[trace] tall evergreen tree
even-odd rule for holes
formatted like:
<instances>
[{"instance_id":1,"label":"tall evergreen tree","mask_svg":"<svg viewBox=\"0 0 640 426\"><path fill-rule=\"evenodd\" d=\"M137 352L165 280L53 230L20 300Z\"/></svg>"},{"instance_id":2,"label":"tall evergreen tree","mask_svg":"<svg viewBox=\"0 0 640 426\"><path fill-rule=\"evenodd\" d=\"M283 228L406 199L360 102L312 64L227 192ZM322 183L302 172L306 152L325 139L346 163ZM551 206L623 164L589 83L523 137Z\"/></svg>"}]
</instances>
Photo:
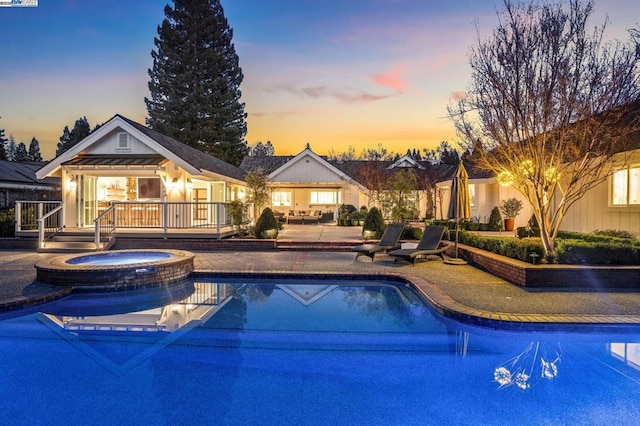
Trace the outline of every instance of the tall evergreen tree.
<instances>
[{"instance_id":1,"label":"tall evergreen tree","mask_svg":"<svg viewBox=\"0 0 640 426\"><path fill-rule=\"evenodd\" d=\"M7 156L5 147L5 143L8 139L5 136L5 131L4 129L0 129L0 160L6 160Z\"/></svg>"},{"instance_id":2,"label":"tall evergreen tree","mask_svg":"<svg viewBox=\"0 0 640 426\"><path fill-rule=\"evenodd\" d=\"M43 161L41 153L38 140L34 137L33 137L30 143L28 151L28 156L30 161Z\"/></svg>"},{"instance_id":3,"label":"tall evergreen tree","mask_svg":"<svg viewBox=\"0 0 640 426\"><path fill-rule=\"evenodd\" d=\"M145 98L149 116L146 124L160 132L237 166L249 150L245 141L246 129L244 103L240 102L241 92L239 88L244 76L232 40L233 32L228 23L219 0L174 0L174 7L167 5L164 10L166 17L158 28L158 36L153 40L157 49L152 51L153 68L149 70L150 79L148 85L152 98Z\"/></svg>"},{"instance_id":4,"label":"tall evergreen tree","mask_svg":"<svg viewBox=\"0 0 640 426\"><path fill-rule=\"evenodd\" d=\"M256 157L263 156L275 156L275 149L270 140L265 143L259 141L251 147L249 149L248 155Z\"/></svg>"},{"instance_id":5,"label":"tall evergreen tree","mask_svg":"<svg viewBox=\"0 0 640 426\"><path fill-rule=\"evenodd\" d=\"M15 139L13 135L10 135L8 141L8 145L6 149L6 155L8 160L13 162L16 154L16 144Z\"/></svg>"},{"instance_id":6,"label":"tall evergreen tree","mask_svg":"<svg viewBox=\"0 0 640 426\"><path fill-rule=\"evenodd\" d=\"M70 136L70 131L68 126L65 126L63 130L63 134L60 136L56 151L56 157L60 155L67 150L69 146Z\"/></svg>"},{"instance_id":7,"label":"tall evergreen tree","mask_svg":"<svg viewBox=\"0 0 640 426\"><path fill-rule=\"evenodd\" d=\"M22 162L29 161L29 158L26 146L24 143L24 142L17 143L15 155L13 159L13 161L18 162Z\"/></svg>"},{"instance_id":8,"label":"tall evergreen tree","mask_svg":"<svg viewBox=\"0 0 640 426\"><path fill-rule=\"evenodd\" d=\"M68 126L65 127L57 145L56 156L58 156L66 151L88 136L92 132L87 118L83 116L76 121L71 131L70 132Z\"/></svg>"}]
</instances>

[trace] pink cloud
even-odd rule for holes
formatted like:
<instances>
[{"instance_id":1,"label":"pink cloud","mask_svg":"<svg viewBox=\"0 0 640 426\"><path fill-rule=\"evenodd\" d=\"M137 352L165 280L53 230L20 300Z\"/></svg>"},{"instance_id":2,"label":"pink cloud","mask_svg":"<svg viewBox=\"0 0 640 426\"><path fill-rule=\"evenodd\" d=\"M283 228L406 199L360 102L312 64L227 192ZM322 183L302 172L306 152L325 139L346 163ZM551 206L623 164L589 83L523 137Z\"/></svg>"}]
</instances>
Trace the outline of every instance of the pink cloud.
<instances>
[{"instance_id":1,"label":"pink cloud","mask_svg":"<svg viewBox=\"0 0 640 426\"><path fill-rule=\"evenodd\" d=\"M383 87L391 88L397 92L401 93L406 91L408 85L406 81L403 76L403 74L407 69L406 65L398 65L389 71L382 73L378 74L374 74L371 78L373 82Z\"/></svg>"},{"instance_id":2,"label":"pink cloud","mask_svg":"<svg viewBox=\"0 0 640 426\"><path fill-rule=\"evenodd\" d=\"M459 101L465 99L467 96L466 92L460 91L455 91L450 93L452 94L450 95L451 99L455 101Z\"/></svg>"},{"instance_id":3,"label":"pink cloud","mask_svg":"<svg viewBox=\"0 0 640 426\"><path fill-rule=\"evenodd\" d=\"M386 99L397 95L379 95L365 92L361 90L346 87L338 88L323 86L297 88L290 85L278 85L263 89L268 93L281 92L289 93L305 97L316 99L330 97L347 104L356 103L364 103L373 102Z\"/></svg>"}]
</instances>

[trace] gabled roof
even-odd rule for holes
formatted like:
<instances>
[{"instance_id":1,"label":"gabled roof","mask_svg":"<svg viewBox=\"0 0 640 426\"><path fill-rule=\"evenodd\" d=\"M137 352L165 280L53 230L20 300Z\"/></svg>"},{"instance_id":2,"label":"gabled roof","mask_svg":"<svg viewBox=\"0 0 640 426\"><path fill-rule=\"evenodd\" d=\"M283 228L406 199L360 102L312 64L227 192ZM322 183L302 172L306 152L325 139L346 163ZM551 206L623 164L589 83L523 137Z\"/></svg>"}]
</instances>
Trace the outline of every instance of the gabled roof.
<instances>
[{"instance_id":1,"label":"gabled roof","mask_svg":"<svg viewBox=\"0 0 640 426\"><path fill-rule=\"evenodd\" d=\"M246 174L243 170L219 159L178 141L120 115L116 115L95 131L64 153L52 160L37 172L37 176L47 176L53 173L63 164L70 161L104 136L118 127L133 135L161 155L174 162L193 175L203 174L207 172L238 180L243 181ZM119 156L114 154L114 158Z\"/></svg>"},{"instance_id":2,"label":"gabled roof","mask_svg":"<svg viewBox=\"0 0 640 426\"><path fill-rule=\"evenodd\" d=\"M201 171L209 171L240 180L244 180L246 173L241 169L217 158L167 136L117 114L116 116L124 120L156 142L193 166Z\"/></svg>"},{"instance_id":3,"label":"gabled roof","mask_svg":"<svg viewBox=\"0 0 640 426\"><path fill-rule=\"evenodd\" d=\"M268 173L268 180L272 180L278 175L306 159L313 159L334 174L340 179L359 187L362 190L366 192L367 188L362 184L324 158L313 152L308 143L304 150L295 156L293 157L287 157L277 160L273 157L253 157L256 158L268 159L262 163L259 161L242 162L247 166L252 163L257 167L264 163L266 165L262 168ZM280 161L280 166L268 171L268 168L271 168Z\"/></svg>"},{"instance_id":4,"label":"gabled roof","mask_svg":"<svg viewBox=\"0 0 640 426\"><path fill-rule=\"evenodd\" d=\"M404 155L388 167L389 169L398 168L409 168L424 169L425 167L420 164L420 163L409 156L408 155Z\"/></svg>"},{"instance_id":5,"label":"gabled roof","mask_svg":"<svg viewBox=\"0 0 640 426\"><path fill-rule=\"evenodd\" d=\"M50 177L39 179L36 176L36 171L46 164L45 162L22 162L0 161L0 186L27 186L59 188L60 186L60 178Z\"/></svg>"}]
</instances>

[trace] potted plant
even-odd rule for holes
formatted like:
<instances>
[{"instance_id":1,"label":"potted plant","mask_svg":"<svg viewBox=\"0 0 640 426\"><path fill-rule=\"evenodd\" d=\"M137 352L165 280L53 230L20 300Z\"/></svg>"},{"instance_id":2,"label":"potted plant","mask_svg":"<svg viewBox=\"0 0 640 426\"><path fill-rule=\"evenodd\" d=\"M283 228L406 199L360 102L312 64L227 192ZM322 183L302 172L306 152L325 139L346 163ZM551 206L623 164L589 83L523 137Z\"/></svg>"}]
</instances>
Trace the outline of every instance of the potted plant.
<instances>
[{"instance_id":1,"label":"potted plant","mask_svg":"<svg viewBox=\"0 0 640 426\"><path fill-rule=\"evenodd\" d=\"M513 231L514 229L515 218L516 218L523 207L522 201L514 197L507 199L502 201L502 206L499 208L504 216L504 225L505 231Z\"/></svg>"}]
</instances>

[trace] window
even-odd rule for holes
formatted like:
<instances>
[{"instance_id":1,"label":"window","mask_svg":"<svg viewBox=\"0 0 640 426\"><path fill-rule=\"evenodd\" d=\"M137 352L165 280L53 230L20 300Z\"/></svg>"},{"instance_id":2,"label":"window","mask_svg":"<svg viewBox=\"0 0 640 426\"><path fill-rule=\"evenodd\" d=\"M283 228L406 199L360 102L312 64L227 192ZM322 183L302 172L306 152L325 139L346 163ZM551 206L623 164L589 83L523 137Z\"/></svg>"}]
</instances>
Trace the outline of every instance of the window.
<instances>
[{"instance_id":1,"label":"window","mask_svg":"<svg viewBox=\"0 0 640 426\"><path fill-rule=\"evenodd\" d=\"M615 206L619 206L636 205L640 204L640 167L635 166L623 169L613 174L612 181L611 204Z\"/></svg>"},{"instance_id":2,"label":"window","mask_svg":"<svg viewBox=\"0 0 640 426\"><path fill-rule=\"evenodd\" d=\"M125 149L129 149L130 147L129 135L130 134L122 132L124 133L118 133L118 137L117 148L119 150Z\"/></svg>"},{"instance_id":3,"label":"window","mask_svg":"<svg viewBox=\"0 0 640 426\"><path fill-rule=\"evenodd\" d=\"M289 191L276 191L272 192L272 206L276 207L281 206L291 206L291 192Z\"/></svg>"},{"instance_id":4,"label":"window","mask_svg":"<svg viewBox=\"0 0 640 426\"><path fill-rule=\"evenodd\" d=\"M340 203L339 191L311 191L310 198L310 204L336 205Z\"/></svg>"},{"instance_id":5,"label":"window","mask_svg":"<svg viewBox=\"0 0 640 426\"><path fill-rule=\"evenodd\" d=\"M468 187L469 193L469 197L470 207L475 207L476 203L476 191L475 184L469 184Z\"/></svg>"}]
</instances>

